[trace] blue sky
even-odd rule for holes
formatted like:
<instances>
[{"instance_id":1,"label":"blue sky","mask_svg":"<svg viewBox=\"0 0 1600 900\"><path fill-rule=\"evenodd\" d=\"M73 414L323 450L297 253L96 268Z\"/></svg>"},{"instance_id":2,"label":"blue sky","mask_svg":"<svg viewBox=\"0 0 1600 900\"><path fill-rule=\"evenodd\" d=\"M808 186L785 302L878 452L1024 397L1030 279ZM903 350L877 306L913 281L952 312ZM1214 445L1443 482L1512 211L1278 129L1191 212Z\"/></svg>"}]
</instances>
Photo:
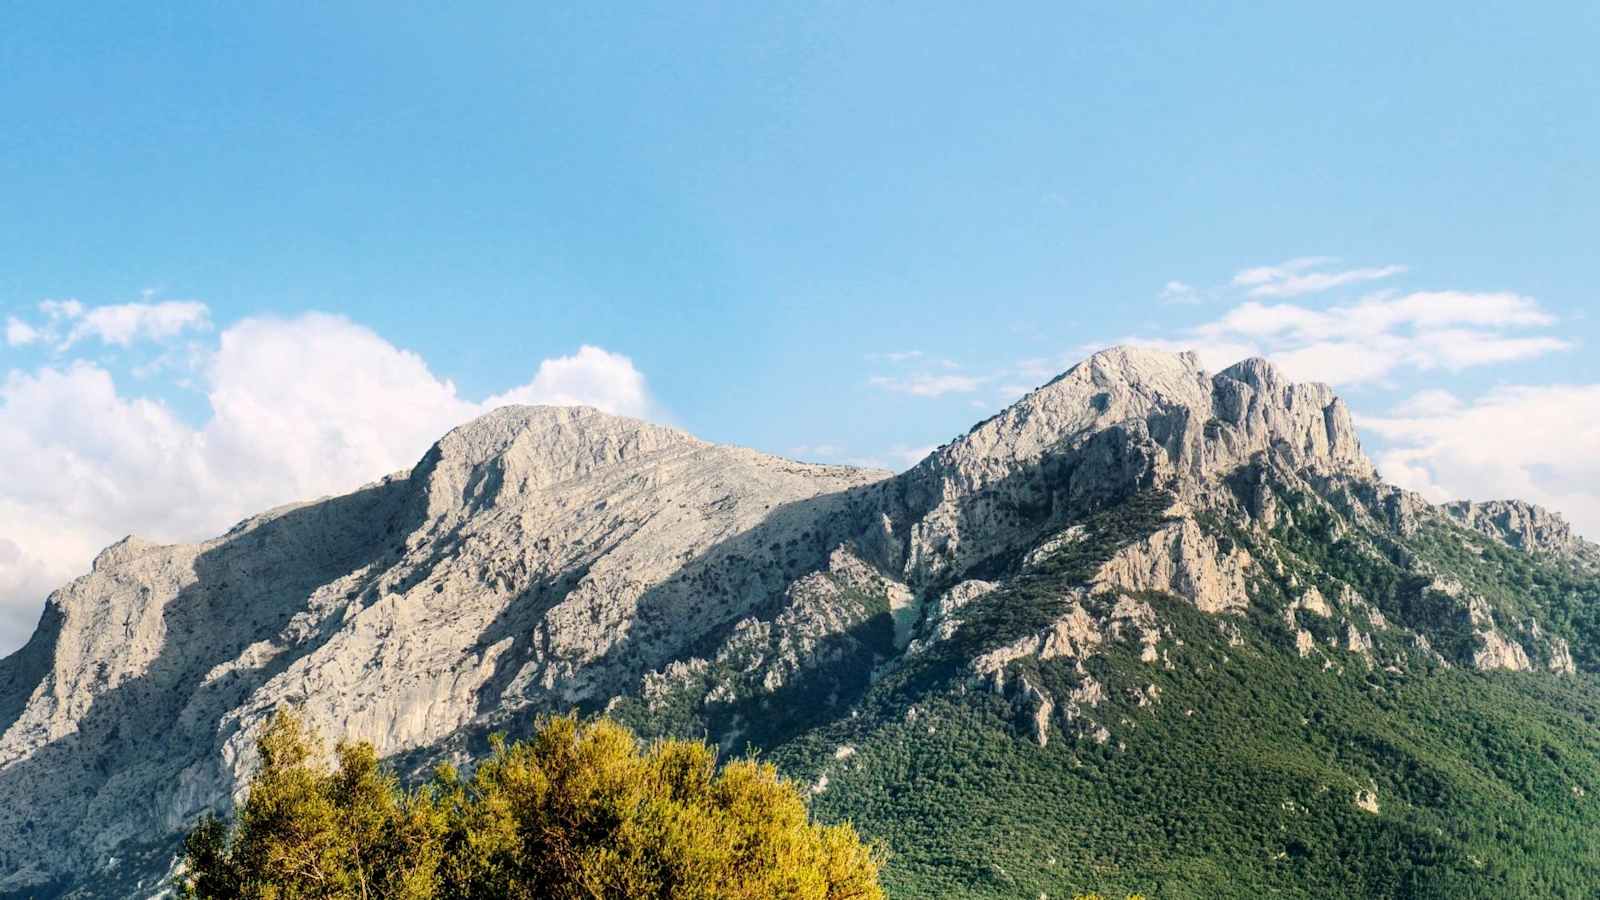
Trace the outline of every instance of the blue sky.
<instances>
[{"instance_id":1,"label":"blue sky","mask_svg":"<svg viewBox=\"0 0 1600 900\"><path fill-rule=\"evenodd\" d=\"M1352 401L1386 474L1437 494L1529 493L1599 534L1596 333L1596 234L1600 234L1600 9L1591 4L815 4L472 6L429 12L353 3L135 7L17 3L0 15L0 316L6 319L0 450L43 458L0 486L0 607L16 610L11 635L29 628L46 591L85 566L92 546L131 530L171 540L209 533L252 506L363 481L490 399L589 400L774 453L900 467L1097 346L1123 339L1279 356L1297 376L1329 379ZM1500 445L1516 435L1538 452Z\"/></svg>"}]
</instances>

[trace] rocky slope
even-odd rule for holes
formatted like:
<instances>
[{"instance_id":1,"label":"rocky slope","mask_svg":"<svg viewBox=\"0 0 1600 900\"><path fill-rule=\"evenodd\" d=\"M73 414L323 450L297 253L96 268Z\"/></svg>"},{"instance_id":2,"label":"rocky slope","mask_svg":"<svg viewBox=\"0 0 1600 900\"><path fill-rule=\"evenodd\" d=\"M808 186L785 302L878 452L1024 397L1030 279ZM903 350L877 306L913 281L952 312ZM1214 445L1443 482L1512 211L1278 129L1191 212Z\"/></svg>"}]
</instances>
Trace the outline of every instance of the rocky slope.
<instances>
[{"instance_id":1,"label":"rocky slope","mask_svg":"<svg viewBox=\"0 0 1600 900\"><path fill-rule=\"evenodd\" d=\"M1165 705L1152 673L1177 671L1210 640L1222 649L1265 642L1310 671L1540 670L1568 677L1588 664L1584 616L1507 589L1481 564L1503 550L1584 572L1599 555L1552 514L1518 503L1434 506L1382 483L1359 447L1347 408L1325 386L1292 384L1259 359L1208 375L1194 357L1120 348L1097 354L899 475L792 462L585 409L506 407L449 433L412 469L345 496L269 511L201 545L157 546L131 537L104 551L90 574L52 594L33 640L0 664L0 893L148 896L170 863L177 836L204 811L228 803L252 768L252 736L274 708L294 704L323 732L367 738L408 771L473 746L492 730L518 730L539 709L609 710L648 732L708 733L728 747L787 748L822 793L843 767L868 760L842 745L808 757L796 749L880 702L914 719L925 685L1000 704L1019 737L1037 748L1120 743L1128 711ZM1169 603L1176 599L1207 625L1186 639ZM1124 656L1139 669L1104 670Z\"/></svg>"}]
</instances>

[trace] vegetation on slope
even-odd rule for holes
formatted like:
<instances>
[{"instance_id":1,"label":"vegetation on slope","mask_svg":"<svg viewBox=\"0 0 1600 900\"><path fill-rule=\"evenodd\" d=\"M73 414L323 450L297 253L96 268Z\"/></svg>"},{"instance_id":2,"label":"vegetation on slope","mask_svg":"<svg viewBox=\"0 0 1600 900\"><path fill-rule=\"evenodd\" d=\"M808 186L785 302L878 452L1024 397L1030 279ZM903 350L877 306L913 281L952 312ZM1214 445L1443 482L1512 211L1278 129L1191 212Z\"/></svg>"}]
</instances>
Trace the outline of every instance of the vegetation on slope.
<instances>
[{"instance_id":1,"label":"vegetation on slope","mask_svg":"<svg viewBox=\"0 0 1600 900\"><path fill-rule=\"evenodd\" d=\"M1115 735L1107 744L1060 740L1041 748L1017 731L1011 705L992 693L949 686L923 694L911 704L889 703L774 751L780 764L830 779L813 806L824 818L847 818L890 845L893 863L884 878L892 896L965 897L1064 896L1087 889L1147 890L1152 897L1586 897L1600 878L1600 813L1590 799L1600 787L1600 694L1592 683L1538 676L1444 671L1420 678L1319 667L1252 633L1244 646L1228 647L1205 618L1177 599L1161 608L1187 644L1172 670L1140 663L1130 648L1088 665L1107 684L1156 684L1162 701L1142 708L1124 691L1094 712ZM1380 802L1376 815L1356 805L1357 794L1371 789Z\"/></svg>"},{"instance_id":2,"label":"vegetation on slope","mask_svg":"<svg viewBox=\"0 0 1600 900\"><path fill-rule=\"evenodd\" d=\"M1398 630L1372 632L1377 658L1404 662L1393 671L1332 646L1344 638L1336 619L1301 616L1320 649L1302 660L1283 616L1287 604L1314 584L1332 598L1349 584L1393 622L1428 633L1448 661L1469 661L1478 639L1459 604L1429 592L1432 571L1460 579L1502 614L1535 615L1572 641L1581 672L1600 643L1600 591L1593 577L1432 521L1411 536L1359 530L1314 496L1281 492L1285 515L1270 533L1241 530L1212 515L1202 521L1218 539L1280 564L1258 574L1249 614L1222 622L1176 597L1142 595L1179 642L1170 667L1141 661L1131 644L1083 661L1089 675L1108 688L1108 702L1088 712L1113 735L1105 744L1063 738L1041 748L1020 730L1014 703L975 684L966 665L975 655L1047 626L1069 597L1111 553L1157 528L1169 498L1145 493L1082 522L1085 537L1024 572L1011 557L981 573L1004 584L962 611L963 629L925 654L881 665L854 701L823 715L807 711L804 728L762 746L781 767L814 781L819 816L850 820L893 850L884 881L893 896L989 897L1066 896L1085 890L1147 890L1152 897L1586 897L1600 880L1600 814L1591 801L1600 787L1600 692L1593 677L1473 672L1433 661ZM1070 661L1022 659L1013 664L1059 698L1084 679ZM1093 608L1115 598L1079 599Z\"/></svg>"},{"instance_id":3,"label":"vegetation on slope","mask_svg":"<svg viewBox=\"0 0 1600 900\"><path fill-rule=\"evenodd\" d=\"M1084 712L1111 734L1102 744L1071 730L1041 748L1019 727L1017 706L969 677L973 657L1051 624L1069 596L1102 613L1115 598L1073 594L1111 554L1159 526L1170 498L1152 491L1079 522L1085 536L1024 570L1018 553L987 562L983 575L1002 584L961 611L962 629L918 655L886 660L886 611L875 597L859 597L859 625L843 636L833 665L778 690L709 705L705 694L728 675L714 666L656 705L627 701L614 710L651 734L738 734L783 770L813 784L812 810L823 821L848 821L890 850L883 885L895 897L1071 897L1087 891L1143 892L1151 898L1280 897L1589 897L1600 876L1600 684L1600 592L1596 578L1440 522L1426 521L1410 536L1359 529L1314 496L1281 492L1284 515L1267 534L1203 515L1202 524L1227 545L1239 543L1261 562L1248 615L1206 616L1178 597L1142 593L1169 632L1170 664L1141 661L1137 644L1110 641L1104 654L1081 660L1017 660L1030 681L1061 697L1089 676L1106 687L1106 701ZM1534 617L1570 641L1581 674L1477 673L1419 652L1405 631L1373 629L1374 658L1402 662L1394 669L1340 649L1339 617L1300 616L1317 649L1306 659L1296 654L1284 608L1312 585L1333 598L1348 584L1393 623L1426 632L1447 662L1469 661L1479 639L1458 605L1430 591L1431 572L1458 579L1503 617ZM418 802L458 830L468 782L446 780L395 801L402 813ZM1525 644L1537 665L1540 645Z\"/></svg>"},{"instance_id":4,"label":"vegetation on slope","mask_svg":"<svg viewBox=\"0 0 1600 900\"><path fill-rule=\"evenodd\" d=\"M195 898L404 898L695 898L827 900L882 900L877 878L881 857L847 825L825 826L811 822L803 796L770 766L743 759L718 768L713 751L701 742L663 741L642 748L629 731L609 720L581 725L574 716L545 720L528 742L497 743L493 754L465 779L446 766L422 789L404 793L368 744L340 745L337 770L326 769L315 741L292 716L277 715L259 742L263 764L233 824L208 819L189 836L181 893Z\"/></svg>"},{"instance_id":5,"label":"vegetation on slope","mask_svg":"<svg viewBox=\"0 0 1600 900\"><path fill-rule=\"evenodd\" d=\"M1593 676L1477 672L1429 663L1396 635L1375 635L1379 652L1404 653L1413 664L1390 670L1333 647L1332 623L1308 617L1320 650L1300 659L1281 613L1291 597L1314 583L1333 597L1340 583L1351 584L1391 619L1444 636L1448 659L1469 658L1477 637L1444 606L1430 610L1418 566L1458 577L1501 610L1536 614L1573 640L1580 671L1593 668L1577 647L1598 647L1587 628L1600 603L1592 577L1431 522L1408 541L1355 531L1310 498L1289 496L1289 516L1267 536L1209 524L1213 532L1284 568L1261 578L1248 616L1232 618L1228 632L1181 598L1143 594L1181 647L1167 665L1142 662L1132 644L1116 644L1082 664L1107 689L1107 702L1089 712L1112 733L1108 742L1060 740L1041 748L1019 731L1013 702L959 677L958 662L970 651L997 645L1050 618L1083 572L1057 564L979 600L948 659L915 660L883 673L853 715L771 751L782 766L828 782L813 805L823 817L845 817L891 846L893 863L884 876L891 895L963 897L1064 896L1088 889L1148 890L1152 897L1588 897L1600 879L1600 685ZM1059 697L1083 677L1068 660L1015 662Z\"/></svg>"}]
</instances>

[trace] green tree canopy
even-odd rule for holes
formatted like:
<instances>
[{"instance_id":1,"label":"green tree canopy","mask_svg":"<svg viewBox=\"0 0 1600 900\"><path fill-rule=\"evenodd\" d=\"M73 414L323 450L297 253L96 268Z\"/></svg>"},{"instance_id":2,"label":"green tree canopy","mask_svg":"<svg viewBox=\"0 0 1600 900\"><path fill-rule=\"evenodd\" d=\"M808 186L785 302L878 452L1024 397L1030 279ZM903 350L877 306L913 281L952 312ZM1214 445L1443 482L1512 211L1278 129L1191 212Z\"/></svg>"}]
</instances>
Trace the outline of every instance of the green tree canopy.
<instances>
[{"instance_id":1,"label":"green tree canopy","mask_svg":"<svg viewBox=\"0 0 1600 900\"><path fill-rule=\"evenodd\" d=\"M881 900L879 852L863 843L850 825L825 826L811 821L803 795L768 765L742 759L718 768L713 750L701 742L663 741L644 746L615 722L580 723L574 716L545 719L528 742L495 742L493 752L468 778L443 765L429 784L409 793L381 766L370 743L340 744L335 768L327 767L319 742L293 715L275 715L258 743L262 766L232 824L209 817L188 836L185 872L178 879L181 894L196 898L403 898L407 900L489 898L792 898L796 900Z\"/></svg>"}]
</instances>

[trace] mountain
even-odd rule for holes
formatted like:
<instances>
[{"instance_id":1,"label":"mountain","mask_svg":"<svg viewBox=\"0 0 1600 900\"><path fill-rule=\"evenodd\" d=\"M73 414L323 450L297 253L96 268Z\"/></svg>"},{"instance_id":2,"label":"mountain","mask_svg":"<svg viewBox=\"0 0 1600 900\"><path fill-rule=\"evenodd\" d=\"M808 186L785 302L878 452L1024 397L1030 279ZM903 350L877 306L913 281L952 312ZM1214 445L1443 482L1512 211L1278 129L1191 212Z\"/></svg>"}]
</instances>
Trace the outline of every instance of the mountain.
<instances>
[{"instance_id":1,"label":"mountain","mask_svg":"<svg viewBox=\"0 0 1600 900\"><path fill-rule=\"evenodd\" d=\"M887 880L894 896L1056 897L1090 889L1139 889L1156 896L1589 896L1600 881L1600 689L1600 553L1551 513L1516 501L1438 505L1384 483L1359 446L1348 409L1326 386L1293 384L1260 359L1208 375L1195 357L1116 347L1091 357L900 474L793 462L584 408L505 407L448 433L412 469L343 496L269 511L204 544L159 546L131 537L103 551L90 573L51 595L33 639L0 665L0 895L146 897L160 888L181 834L202 812L228 805L253 767L253 737L274 708L293 704L323 733L370 739L406 774L481 748L491 732L521 733L542 710L609 712L646 734L707 735L731 752L754 748L809 784L820 816L851 819L894 852Z\"/></svg>"}]
</instances>

